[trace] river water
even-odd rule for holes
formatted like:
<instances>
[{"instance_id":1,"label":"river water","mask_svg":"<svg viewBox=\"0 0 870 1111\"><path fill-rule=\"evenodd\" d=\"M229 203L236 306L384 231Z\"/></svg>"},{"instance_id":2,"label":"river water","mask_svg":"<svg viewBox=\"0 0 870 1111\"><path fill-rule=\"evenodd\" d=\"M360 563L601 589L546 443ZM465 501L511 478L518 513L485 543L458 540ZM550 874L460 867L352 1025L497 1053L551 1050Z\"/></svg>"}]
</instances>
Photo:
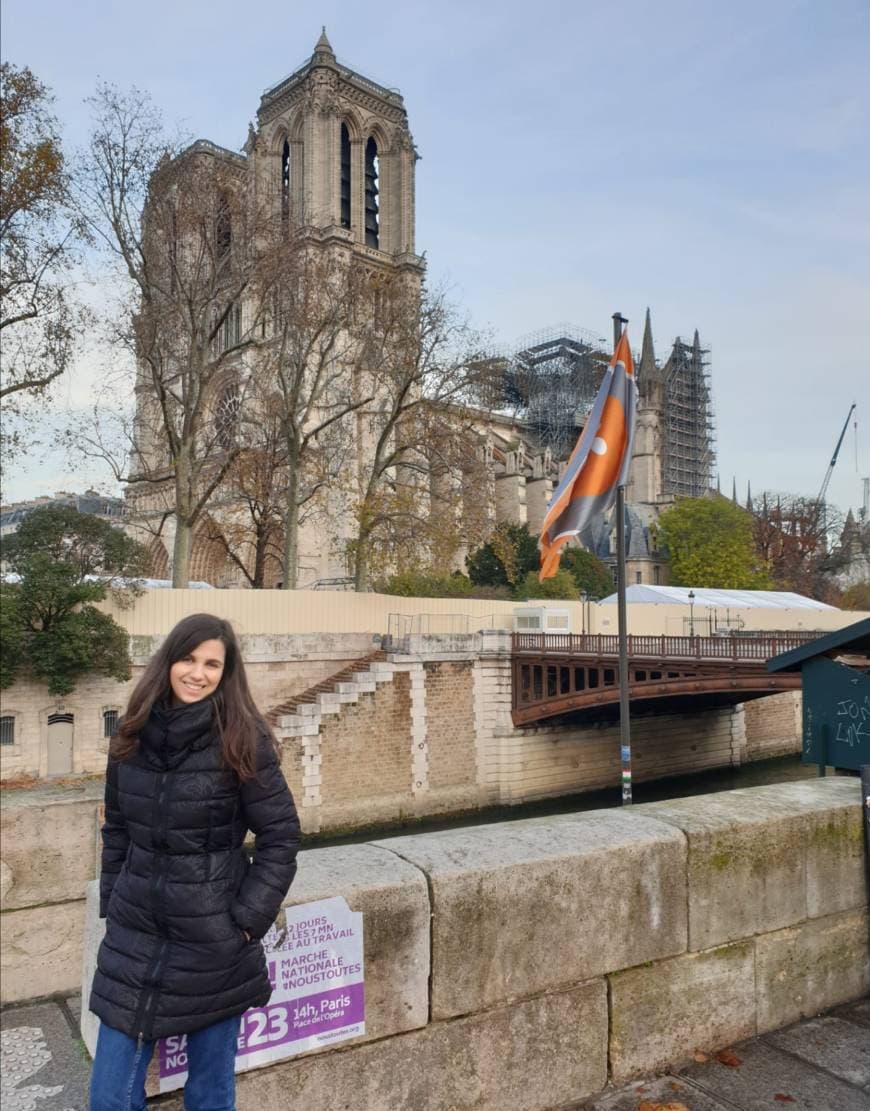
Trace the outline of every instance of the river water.
<instances>
[{"instance_id":1,"label":"river water","mask_svg":"<svg viewBox=\"0 0 870 1111\"><path fill-rule=\"evenodd\" d=\"M496 806L435 819L423 819L368 828L345 836L335 836L328 834L303 836L304 845L311 847L367 842L376 839L510 821L617 807L621 806L621 787L616 787L556 797L510 806ZM633 788L633 800L636 804L818 777L818 769L815 765L802 763L798 754L744 765L710 770L705 772L635 784ZM831 768L827 774L835 774Z\"/></svg>"}]
</instances>

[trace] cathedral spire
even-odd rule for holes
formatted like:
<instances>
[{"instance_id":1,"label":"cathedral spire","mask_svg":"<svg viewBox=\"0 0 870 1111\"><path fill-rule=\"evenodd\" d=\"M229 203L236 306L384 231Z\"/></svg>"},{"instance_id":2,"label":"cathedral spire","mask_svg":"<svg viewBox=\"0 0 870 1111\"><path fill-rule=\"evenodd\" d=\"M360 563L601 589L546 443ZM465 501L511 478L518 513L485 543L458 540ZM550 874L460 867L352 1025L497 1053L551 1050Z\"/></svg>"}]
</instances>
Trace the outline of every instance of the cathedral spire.
<instances>
[{"instance_id":1,"label":"cathedral spire","mask_svg":"<svg viewBox=\"0 0 870 1111\"><path fill-rule=\"evenodd\" d=\"M315 45L314 52L314 56L325 55L334 60L335 57L334 52L326 33L326 28L324 24L321 33Z\"/></svg>"},{"instance_id":2,"label":"cathedral spire","mask_svg":"<svg viewBox=\"0 0 870 1111\"><path fill-rule=\"evenodd\" d=\"M746 508L748 512L753 512L753 501L751 491L751 483L749 480L747 483L747 491Z\"/></svg>"},{"instance_id":3,"label":"cathedral spire","mask_svg":"<svg viewBox=\"0 0 870 1111\"><path fill-rule=\"evenodd\" d=\"M654 376L656 372L655 354L652 334L650 310L647 306L643 336L641 358L638 370L638 381L643 381Z\"/></svg>"}]
</instances>

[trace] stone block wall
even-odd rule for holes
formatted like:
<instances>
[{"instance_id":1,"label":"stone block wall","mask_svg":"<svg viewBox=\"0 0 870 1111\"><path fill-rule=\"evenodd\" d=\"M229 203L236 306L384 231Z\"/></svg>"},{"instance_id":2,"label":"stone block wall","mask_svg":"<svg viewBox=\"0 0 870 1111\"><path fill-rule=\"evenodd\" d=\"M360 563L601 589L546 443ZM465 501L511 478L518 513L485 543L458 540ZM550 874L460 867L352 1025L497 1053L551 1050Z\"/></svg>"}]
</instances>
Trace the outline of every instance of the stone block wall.
<instances>
[{"instance_id":1,"label":"stone block wall","mask_svg":"<svg viewBox=\"0 0 870 1111\"><path fill-rule=\"evenodd\" d=\"M800 753L802 740L802 692L796 691L774 695L746 703L744 708L746 724L747 746L746 760L759 760Z\"/></svg>"},{"instance_id":2,"label":"stone block wall","mask_svg":"<svg viewBox=\"0 0 870 1111\"><path fill-rule=\"evenodd\" d=\"M59 713L73 714L72 774L101 774L105 768L108 740L104 735L104 710L122 711L149 658L160 642L161 637L133 636L131 646L133 665L131 679L125 682L93 676L84 677L68 697L51 696L44 685L23 678L0 694L0 714L14 716L14 743L0 749L0 779L7 780L22 777L44 778L48 769L48 715ZM301 635L256 635L240 637L253 699L264 711L324 680L377 646L369 634L305 634Z\"/></svg>"},{"instance_id":3,"label":"stone block wall","mask_svg":"<svg viewBox=\"0 0 870 1111\"><path fill-rule=\"evenodd\" d=\"M356 1041L240 1075L239 1111L298 1106L380 1111L412 1107L427 1111L549 1111L655 1070L678 1067L698 1051L708 1052L859 996L870 989L870 953L859 784L854 779L832 778L674 801L669 803L511 823L509 838L502 826L491 825L304 852L289 903L340 895L364 915L367 1035ZM86 969L91 968L100 930L94 902L88 915ZM86 1041L92 1046L95 1030L87 1020Z\"/></svg>"}]
</instances>

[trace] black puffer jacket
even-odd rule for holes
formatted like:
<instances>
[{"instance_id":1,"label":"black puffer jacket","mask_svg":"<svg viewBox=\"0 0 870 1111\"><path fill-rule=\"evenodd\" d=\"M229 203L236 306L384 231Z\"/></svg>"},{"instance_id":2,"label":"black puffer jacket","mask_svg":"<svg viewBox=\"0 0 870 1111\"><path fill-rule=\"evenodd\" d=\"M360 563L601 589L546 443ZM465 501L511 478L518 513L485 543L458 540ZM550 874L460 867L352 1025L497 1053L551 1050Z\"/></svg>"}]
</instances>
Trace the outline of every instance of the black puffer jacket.
<instances>
[{"instance_id":1,"label":"black puffer jacket","mask_svg":"<svg viewBox=\"0 0 870 1111\"><path fill-rule=\"evenodd\" d=\"M258 750L258 776L244 782L221 765L211 699L177 708L155 708L140 737L139 750L123 762L108 761L103 839L100 914L107 918L107 932L100 950L89 1007L104 1023L131 1036L149 1039L196 1030L266 1003L272 993L260 940L246 941L243 929L258 940L272 925L296 870L299 828L295 807L270 741L263 735ZM242 844L248 829L256 835L255 861L250 865Z\"/></svg>"}]
</instances>

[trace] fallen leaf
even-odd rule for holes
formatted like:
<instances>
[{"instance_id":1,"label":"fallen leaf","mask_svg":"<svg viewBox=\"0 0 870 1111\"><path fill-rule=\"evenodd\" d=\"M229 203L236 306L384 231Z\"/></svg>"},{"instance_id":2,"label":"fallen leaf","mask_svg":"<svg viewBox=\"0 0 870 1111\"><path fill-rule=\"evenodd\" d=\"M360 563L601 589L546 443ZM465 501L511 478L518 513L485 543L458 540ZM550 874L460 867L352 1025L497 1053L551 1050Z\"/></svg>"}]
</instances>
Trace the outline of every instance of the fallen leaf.
<instances>
[{"instance_id":1,"label":"fallen leaf","mask_svg":"<svg viewBox=\"0 0 870 1111\"><path fill-rule=\"evenodd\" d=\"M698 1051L693 1056L694 1061L698 1063L707 1063L709 1059L708 1055L702 1052Z\"/></svg>"},{"instance_id":2,"label":"fallen leaf","mask_svg":"<svg viewBox=\"0 0 870 1111\"><path fill-rule=\"evenodd\" d=\"M716 1060L721 1064L728 1067L735 1068L739 1067L742 1063L741 1059L737 1057L734 1053L727 1049L721 1051L716 1054Z\"/></svg>"},{"instance_id":3,"label":"fallen leaf","mask_svg":"<svg viewBox=\"0 0 870 1111\"><path fill-rule=\"evenodd\" d=\"M776 1093L773 1097L775 1101L783 1103L790 1103L795 1102L795 1098L789 1095L781 1093Z\"/></svg>"},{"instance_id":4,"label":"fallen leaf","mask_svg":"<svg viewBox=\"0 0 870 1111\"><path fill-rule=\"evenodd\" d=\"M675 1081L671 1081L670 1086L671 1090L675 1092L680 1092L683 1090L683 1086Z\"/></svg>"},{"instance_id":5,"label":"fallen leaf","mask_svg":"<svg viewBox=\"0 0 870 1111\"><path fill-rule=\"evenodd\" d=\"M691 1111L683 1102L669 1102L665 1103L643 1100L639 1105L637 1111Z\"/></svg>"}]
</instances>

